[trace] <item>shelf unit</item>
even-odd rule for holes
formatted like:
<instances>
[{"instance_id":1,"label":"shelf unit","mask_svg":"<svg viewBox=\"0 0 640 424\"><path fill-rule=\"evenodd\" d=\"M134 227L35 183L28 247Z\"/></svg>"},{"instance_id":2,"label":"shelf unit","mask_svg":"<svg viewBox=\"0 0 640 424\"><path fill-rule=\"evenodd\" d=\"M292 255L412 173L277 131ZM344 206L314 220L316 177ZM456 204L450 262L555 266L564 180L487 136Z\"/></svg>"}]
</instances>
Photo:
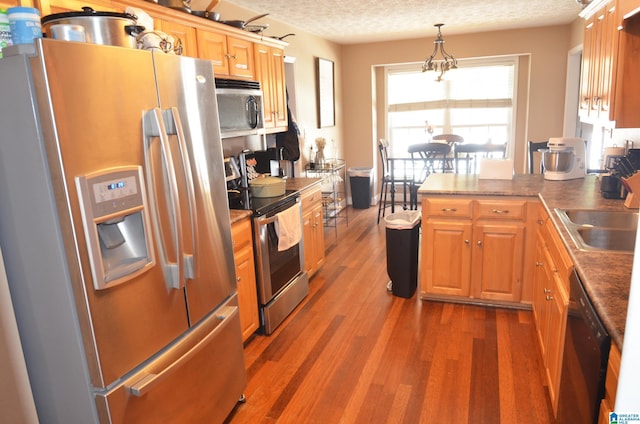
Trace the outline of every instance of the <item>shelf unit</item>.
<instances>
[{"instance_id":1,"label":"shelf unit","mask_svg":"<svg viewBox=\"0 0 640 424\"><path fill-rule=\"evenodd\" d=\"M311 178L323 178L322 185L323 220L325 227L333 227L337 238L337 220L342 219L348 226L348 218L346 194L346 167L344 159L328 159L322 164L307 164L305 168L305 176Z\"/></svg>"}]
</instances>

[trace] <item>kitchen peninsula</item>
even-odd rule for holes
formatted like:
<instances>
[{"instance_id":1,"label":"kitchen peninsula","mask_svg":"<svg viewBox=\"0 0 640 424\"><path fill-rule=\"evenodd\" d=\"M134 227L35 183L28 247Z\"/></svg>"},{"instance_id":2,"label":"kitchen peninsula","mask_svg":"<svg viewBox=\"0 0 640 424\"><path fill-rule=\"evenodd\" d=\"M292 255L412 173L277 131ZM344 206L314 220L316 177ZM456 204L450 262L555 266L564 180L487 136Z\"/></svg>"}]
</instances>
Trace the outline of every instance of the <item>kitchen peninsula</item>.
<instances>
[{"instance_id":1,"label":"kitchen peninsula","mask_svg":"<svg viewBox=\"0 0 640 424\"><path fill-rule=\"evenodd\" d=\"M570 256L590 298L616 345L621 348L623 340L633 256L633 254L601 251L581 251L575 244L554 209L560 208L617 210L625 210L622 200L603 199L600 194L597 176L590 175L583 179L563 181L545 181L542 175L516 175L513 180L482 180L473 175L449 174L432 174L418 190L424 202L429 198L448 196L461 196L479 198L484 196L523 197L538 198L547 211ZM525 258L525 261L533 261L533 258Z\"/></svg>"},{"instance_id":2,"label":"kitchen peninsula","mask_svg":"<svg viewBox=\"0 0 640 424\"><path fill-rule=\"evenodd\" d=\"M459 302L493 304L499 306L532 308L549 397L555 417L564 421L575 409L575 387L588 385L588 392L595 395L585 395L579 400L597 412L596 402L600 404L599 423L608 422L608 414L614 407L630 287L633 253L608 250L579 249L557 210L581 210L617 212L626 209L621 200L603 199L596 176L564 181L546 181L542 175L516 175L512 180L485 180L474 175L432 174L419 189L422 199L423 230L422 245L421 298ZM611 349L605 332L599 330L589 304L593 307L611 338ZM595 396L600 390L604 391L604 399ZM594 371L583 375L583 366Z\"/></svg>"}]
</instances>

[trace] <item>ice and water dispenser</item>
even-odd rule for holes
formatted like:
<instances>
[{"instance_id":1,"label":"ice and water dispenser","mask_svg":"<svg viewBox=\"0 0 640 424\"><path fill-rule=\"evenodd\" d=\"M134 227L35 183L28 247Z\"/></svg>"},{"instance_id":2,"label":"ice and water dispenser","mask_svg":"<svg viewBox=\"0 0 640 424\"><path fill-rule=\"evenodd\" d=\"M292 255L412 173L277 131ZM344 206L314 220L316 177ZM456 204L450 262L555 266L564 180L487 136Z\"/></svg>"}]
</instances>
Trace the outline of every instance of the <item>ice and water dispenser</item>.
<instances>
[{"instance_id":1,"label":"ice and water dispenser","mask_svg":"<svg viewBox=\"0 0 640 424\"><path fill-rule=\"evenodd\" d=\"M149 215L147 207L142 170L140 166L114 168L76 177L76 181L79 197L95 289L105 289L127 281L151 268L155 264L150 228Z\"/></svg>"}]
</instances>

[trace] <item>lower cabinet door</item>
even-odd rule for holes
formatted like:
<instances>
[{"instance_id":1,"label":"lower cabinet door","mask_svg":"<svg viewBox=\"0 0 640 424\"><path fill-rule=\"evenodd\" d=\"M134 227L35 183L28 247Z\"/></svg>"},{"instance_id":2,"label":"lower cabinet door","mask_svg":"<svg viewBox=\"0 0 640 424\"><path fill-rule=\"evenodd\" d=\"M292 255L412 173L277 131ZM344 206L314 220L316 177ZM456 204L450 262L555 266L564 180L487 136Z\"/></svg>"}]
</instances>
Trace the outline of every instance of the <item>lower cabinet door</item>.
<instances>
[{"instance_id":1,"label":"lower cabinet door","mask_svg":"<svg viewBox=\"0 0 640 424\"><path fill-rule=\"evenodd\" d=\"M243 341L245 341L258 329L260 324L259 317L257 293L253 252L251 246L248 246L235 253L237 287L240 311L239 314Z\"/></svg>"},{"instance_id":2,"label":"lower cabinet door","mask_svg":"<svg viewBox=\"0 0 640 424\"><path fill-rule=\"evenodd\" d=\"M422 291L426 294L432 294L458 296L469 296L470 287L471 249L470 243L472 234L472 226L471 221L431 220L424 226L422 253L422 262L423 272Z\"/></svg>"},{"instance_id":3,"label":"lower cabinet door","mask_svg":"<svg viewBox=\"0 0 640 424\"><path fill-rule=\"evenodd\" d=\"M481 299L511 302L519 302L521 298L525 228L525 224L521 222L510 223L502 222L493 224L483 224L477 223L474 229L473 245L472 282L474 289L473 296Z\"/></svg>"}]
</instances>

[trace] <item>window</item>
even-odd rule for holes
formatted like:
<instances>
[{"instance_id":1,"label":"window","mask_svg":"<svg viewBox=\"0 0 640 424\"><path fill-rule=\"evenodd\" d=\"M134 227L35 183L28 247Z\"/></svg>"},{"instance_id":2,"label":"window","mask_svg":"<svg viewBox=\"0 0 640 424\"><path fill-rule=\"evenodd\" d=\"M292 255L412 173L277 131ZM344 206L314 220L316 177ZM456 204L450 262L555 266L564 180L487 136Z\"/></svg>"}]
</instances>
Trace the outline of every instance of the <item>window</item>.
<instances>
[{"instance_id":1,"label":"window","mask_svg":"<svg viewBox=\"0 0 640 424\"><path fill-rule=\"evenodd\" d=\"M490 142L497 144L509 143L513 138L513 123L515 119L515 88L514 79L517 74L517 57L494 59L459 60L458 69L447 72L444 81L436 82L434 72L421 72L420 64L390 66L386 68L386 78L388 114L387 119L391 155L397 157L406 157L407 147L412 144L428 142L430 138L429 129L433 129L433 134L452 133L464 136L465 142L476 143Z\"/></svg>"}]
</instances>

